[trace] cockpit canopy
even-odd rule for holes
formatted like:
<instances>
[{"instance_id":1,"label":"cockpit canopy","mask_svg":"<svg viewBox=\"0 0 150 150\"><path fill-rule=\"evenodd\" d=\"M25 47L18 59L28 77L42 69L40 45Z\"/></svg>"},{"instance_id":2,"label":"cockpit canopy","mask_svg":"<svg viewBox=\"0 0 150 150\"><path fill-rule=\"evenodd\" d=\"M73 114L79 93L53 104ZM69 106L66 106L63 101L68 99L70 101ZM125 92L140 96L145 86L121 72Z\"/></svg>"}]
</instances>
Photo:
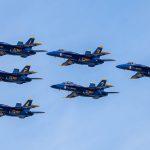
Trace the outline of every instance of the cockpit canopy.
<instances>
[{"instance_id":1,"label":"cockpit canopy","mask_svg":"<svg viewBox=\"0 0 150 150\"><path fill-rule=\"evenodd\" d=\"M58 49L59 53L60 52L66 51L63 49Z\"/></svg>"},{"instance_id":2,"label":"cockpit canopy","mask_svg":"<svg viewBox=\"0 0 150 150\"><path fill-rule=\"evenodd\" d=\"M67 81L65 82L62 83L64 84L75 84L73 82Z\"/></svg>"},{"instance_id":3,"label":"cockpit canopy","mask_svg":"<svg viewBox=\"0 0 150 150\"><path fill-rule=\"evenodd\" d=\"M132 65L136 64L133 62L128 62L127 64Z\"/></svg>"}]
</instances>

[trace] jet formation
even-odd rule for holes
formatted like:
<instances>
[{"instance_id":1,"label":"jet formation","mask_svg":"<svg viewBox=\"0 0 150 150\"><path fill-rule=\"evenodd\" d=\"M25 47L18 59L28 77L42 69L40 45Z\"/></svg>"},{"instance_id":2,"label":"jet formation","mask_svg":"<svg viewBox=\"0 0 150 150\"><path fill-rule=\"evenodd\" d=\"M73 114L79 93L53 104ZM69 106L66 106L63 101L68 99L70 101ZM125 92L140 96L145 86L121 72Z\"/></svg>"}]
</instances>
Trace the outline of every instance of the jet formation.
<instances>
[{"instance_id":1,"label":"jet formation","mask_svg":"<svg viewBox=\"0 0 150 150\"><path fill-rule=\"evenodd\" d=\"M102 46L98 46L94 52L91 52L91 50L88 50L83 54L78 53L61 49L54 51L48 52L45 50L34 50L32 49L33 47L41 45L41 43L35 42L35 39L36 38L32 37L28 39L26 43L21 42L23 41L17 41L19 42L15 45L9 44L4 42L0 42L0 56L7 55L16 55L25 58L29 56L34 55L38 52L47 52L47 55L67 59L64 63L61 64L61 66L69 66L74 64L85 65L92 67L111 61L116 61L113 59L107 59L101 58L104 56L110 54L110 52L104 52ZM107 79L102 79L99 84L92 83L91 82L89 86L84 86L76 84L72 82L64 82L59 84L55 84L51 86L51 87L55 89L68 91L72 93L66 96L66 98L74 98L79 96L86 97L90 97L94 99L98 99L109 95L110 94L115 94L120 92L110 92L105 90L114 86L110 84L107 84ZM20 103L16 103L15 107L8 106L3 104L0 104L0 117L3 116L10 116L22 118L28 117L38 113L45 113L43 112L36 111L34 112L30 110L33 108L40 107L37 105L33 105L31 99L30 99L23 105ZM26 65L21 71L17 68L14 68L13 72L8 72L0 70L0 81L21 84L26 83L31 81L35 79L43 79L41 78L36 78L28 77L28 76L37 73L34 71L30 71L31 65ZM150 67L140 64L138 64L130 62L125 64L117 65L116 67L120 69L134 71L137 73L130 78L132 79L136 79L144 77L150 77Z\"/></svg>"},{"instance_id":2,"label":"jet formation","mask_svg":"<svg viewBox=\"0 0 150 150\"><path fill-rule=\"evenodd\" d=\"M8 82L12 83L23 84L23 83L30 82L35 79L43 79L41 78L31 78L27 76L29 75L37 73L34 71L30 71L30 67L31 67L30 65L26 65L20 72L18 68L15 68L12 73L7 72L0 70L0 81Z\"/></svg>"},{"instance_id":3,"label":"jet formation","mask_svg":"<svg viewBox=\"0 0 150 150\"><path fill-rule=\"evenodd\" d=\"M62 64L60 65L63 66L68 66L73 64L88 65L90 67L95 67L96 65L103 64L105 62L112 61L116 61L113 59L101 59L101 56L103 56L111 53L107 52L102 52L103 48L102 46L99 46L92 54L90 50L85 51L85 54L81 54L69 51L63 50L65 49L60 49L56 51L48 52L47 55L57 57L63 58L68 60Z\"/></svg>"},{"instance_id":4,"label":"jet formation","mask_svg":"<svg viewBox=\"0 0 150 150\"><path fill-rule=\"evenodd\" d=\"M29 38L27 42L24 45L23 41L17 41L19 42L15 45L9 44L4 42L0 42L0 56L7 55L21 56L21 57L25 58L31 55L35 55L38 52L48 52L45 50L33 50L32 47L38 46L42 44L38 42L33 42L36 40L34 39L36 38L32 37L30 38Z\"/></svg>"},{"instance_id":5,"label":"jet formation","mask_svg":"<svg viewBox=\"0 0 150 150\"><path fill-rule=\"evenodd\" d=\"M116 66L116 67L120 69L133 71L138 72L136 74L131 77L131 79L136 79L144 77L150 77L150 67L144 65L138 64L132 62L128 62L130 63L123 64Z\"/></svg>"},{"instance_id":6,"label":"jet formation","mask_svg":"<svg viewBox=\"0 0 150 150\"><path fill-rule=\"evenodd\" d=\"M15 107L7 106L9 105L0 104L0 117L4 116L8 116L21 118L23 119L27 117L33 116L34 114L38 114L43 113L45 112L35 111L31 111L32 107L33 108L39 107L39 105L36 105L32 104L32 99L29 99L22 107L22 104L20 102L16 103Z\"/></svg>"},{"instance_id":7,"label":"jet formation","mask_svg":"<svg viewBox=\"0 0 150 150\"><path fill-rule=\"evenodd\" d=\"M90 83L89 87L85 87L85 86L78 85L72 82L64 82L60 84L56 84L51 86L53 88L61 90L71 91L72 93L67 96L66 98L73 98L79 96L87 97L91 97L95 99L97 99L103 97L108 96L108 94L112 94L117 93L119 92L107 92L103 90L107 88L114 87L110 84L106 84L107 80L103 80L97 85L97 87L95 83Z\"/></svg>"}]
</instances>

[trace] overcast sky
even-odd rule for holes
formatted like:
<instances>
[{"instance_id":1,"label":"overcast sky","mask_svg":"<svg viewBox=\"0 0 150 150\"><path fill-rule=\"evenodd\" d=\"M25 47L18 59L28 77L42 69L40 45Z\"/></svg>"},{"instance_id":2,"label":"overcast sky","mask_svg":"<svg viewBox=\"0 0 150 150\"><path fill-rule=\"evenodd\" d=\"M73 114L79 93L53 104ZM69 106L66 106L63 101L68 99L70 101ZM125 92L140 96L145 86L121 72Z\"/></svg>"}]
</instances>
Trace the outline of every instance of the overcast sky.
<instances>
[{"instance_id":1,"label":"overcast sky","mask_svg":"<svg viewBox=\"0 0 150 150\"><path fill-rule=\"evenodd\" d=\"M41 42L44 44L34 49L42 49L50 51L62 48L76 52L83 53L87 50L95 50L98 45L104 45L104 50L113 53L104 57L118 60L115 62L107 62L94 68L90 68L86 66L74 65L66 67L58 66L65 61L63 59L51 57L43 53L38 54L24 59L17 56L2 56L0 59L0 70L11 71L16 67L21 69L27 64L32 64L32 70L39 72L31 76L44 78L43 80L35 81L26 84L20 85L1 82L0 85L1 92L0 103L14 106L17 101L24 103L29 98L33 98L35 104L39 104L41 107L34 110L44 111L47 113L37 115L24 119L5 117L0 118L0 149L11 150L21 149L22 150L100 150L150 150L150 96L149 83L150 79L144 78L137 80L132 80L128 78L135 73L118 69L114 66L131 61L150 66L150 0L143 0L86 0L26 0L22 1L18 0L0 0L0 19L0 41L16 44L18 40L26 41L30 36L34 35L37 42ZM72 81L80 85L88 86L90 82L94 82L98 83L102 78L107 78L109 83L113 84L116 87L105 90L108 91L117 91L121 93L96 100L89 98L79 97L72 99L63 98L70 93L51 89L49 85L60 83L64 81Z\"/></svg>"}]
</instances>

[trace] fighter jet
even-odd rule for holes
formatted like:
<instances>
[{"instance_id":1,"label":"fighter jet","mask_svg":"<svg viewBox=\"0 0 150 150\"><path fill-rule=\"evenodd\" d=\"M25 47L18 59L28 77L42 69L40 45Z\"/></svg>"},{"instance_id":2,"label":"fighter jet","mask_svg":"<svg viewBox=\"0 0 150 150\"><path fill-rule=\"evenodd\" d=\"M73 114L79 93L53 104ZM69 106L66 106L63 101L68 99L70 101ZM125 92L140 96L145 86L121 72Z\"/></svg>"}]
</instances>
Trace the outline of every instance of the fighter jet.
<instances>
[{"instance_id":1,"label":"fighter jet","mask_svg":"<svg viewBox=\"0 0 150 150\"><path fill-rule=\"evenodd\" d=\"M12 73L7 72L3 71L0 70L0 81L9 82L14 83L21 84L32 81L34 79L43 79L41 78L30 78L27 76L35 73L37 72L33 71L30 71L30 67L31 67L30 65L26 65L20 72L18 68L15 68Z\"/></svg>"},{"instance_id":2,"label":"fighter jet","mask_svg":"<svg viewBox=\"0 0 150 150\"><path fill-rule=\"evenodd\" d=\"M120 69L133 71L138 72L136 74L131 77L131 79L136 79L144 77L150 77L150 67L144 65L138 64L131 62L129 62L129 63L116 66L116 67Z\"/></svg>"},{"instance_id":3,"label":"fighter jet","mask_svg":"<svg viewBox=\"0 0 150 150\"><path fill-rule=\"evenodd\" d=\"M35 42L34 43L35 38L33 37L29 38L29 39L24 45L23 41L17 41L19 42L15 45L9 44L4 42L0 42L0 56L7 55L7 54L10 55L16 55L20 56L24 58L28 57L28 56L36 54L38 52L48 52L44 50L32 50L32 47L36 46L41 45L41 43Z\"/></svg>"},{"instance_id":4,"label":"fighter jet","mask_svg":"<svg viewBox=\"0 0 150 150\"><path fill-rule=\"evenodd\" d=\"M30 111L30 109L35 108L40 106L36 105L32 105L32 99L29 99L22 107L22 104L20 102L16 103L15 107L7 106L9 105L0 104L0 117L5 116L9 116L21 118L23 119L27 117L33 116L35 114L43 113L45 112L35 111Z\"/></svg>"},{"instance_id":5,"label":"fighter jet","mask_svg":"<svg viewBox=\"0 0 150 150\"><path fill-rule=\"evenodd\" d=\"M116 61L112 59L101 59L100 57L104 55L111 54L107 52L102 52L103 48L102 46L99 46L92 54L90 50L85 51L85 54L81 54L69 51L65 51L64 49L60 49L56 51L49 52L46 54L52 56L56 57L60 57L68 60L61 65L62 66L66 66L74 64L88 65L89 67L93 67L97 65L102 64L105 62L110 61Z\"/></svg>"},{"instance_id":6,"label":"fighter jet","mask_svg":"<svg viewBox=\"0 0 150 150\"><path fill-rule=\"evenodd\" d=\"M78 85L72 82L64 82L60 84L52 85L51 87L56 89L69 91L73 92L66 97L67 98L73 98L79 96L87 97L91 97L95 99L102 98L100 97L108 96L108 94L119 93L117 92L107 92L103 90L107 88L113 87L112 85L108 84L106 84L107 80L103 80L97 85L97 87L95 83L90 83L89 87L85 87L85 86Z\"/></svg>"}]
</instances>

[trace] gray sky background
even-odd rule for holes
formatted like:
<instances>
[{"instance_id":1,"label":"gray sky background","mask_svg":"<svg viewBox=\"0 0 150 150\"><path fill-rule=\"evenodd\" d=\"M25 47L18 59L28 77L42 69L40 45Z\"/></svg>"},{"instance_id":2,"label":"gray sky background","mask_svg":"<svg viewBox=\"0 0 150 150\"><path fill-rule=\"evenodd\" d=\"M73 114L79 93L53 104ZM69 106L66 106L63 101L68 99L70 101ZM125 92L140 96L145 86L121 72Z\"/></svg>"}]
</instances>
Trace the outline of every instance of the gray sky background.
<instances>
[{"instance_id":1,"label":"gray sky background","mask_svg":"<svg viewBox=\"0 0 150 150\"><path fill-rule=\"evenodd\" d=\"M0 118L0 148L7 150L17 150L15 149L30 150L52 149L55 150L101 150L150 150L150 105L149 78L144 78L137 80L130 80L129 77L135 73L116 69L116 65L130 61L147 65L150 65L149 59L150 53L150 1L146 0L128 0L124 1L116 0L40 0L28 0L24 1L16 0L0 0L1 7L0 12L0 41L16 44L18 40L26 41L30 36L34 35L38 41L44 44L34 49L46 49L49 51L56 50L60 48L82 53L86 50L95 50L98 45L103 45L105 50L113 53L103 58L112 58L118 60L115 62L110 62L91 68L86 66L74 65L65 68L58 66L65 60L47 56L43 53L24 59L19 57L7 56L0 57L0 70L12 71L14 67L22 68L27 64L32 64L32 69L39 72L33 76L45 78L40 81L35 81L22 85L10 84L2 82L0 84L1 94L0 99L0 103L4 104L13 105L19 101L23 103L29 98L33 98L34 102L42 106L36 110L46 111L46 114L38 115L23 120L18 118L4 117ZM49 88L50 85L66 81L72 81L76 83L88 86L90 82L94 82L98 83L102 78L107 78L109 83L113 84L115 87L106 91L119 91L120 94L113 95L97 100L80 97L70 100L63 98L70 93Z\"/></svg>"}]
</instances>

